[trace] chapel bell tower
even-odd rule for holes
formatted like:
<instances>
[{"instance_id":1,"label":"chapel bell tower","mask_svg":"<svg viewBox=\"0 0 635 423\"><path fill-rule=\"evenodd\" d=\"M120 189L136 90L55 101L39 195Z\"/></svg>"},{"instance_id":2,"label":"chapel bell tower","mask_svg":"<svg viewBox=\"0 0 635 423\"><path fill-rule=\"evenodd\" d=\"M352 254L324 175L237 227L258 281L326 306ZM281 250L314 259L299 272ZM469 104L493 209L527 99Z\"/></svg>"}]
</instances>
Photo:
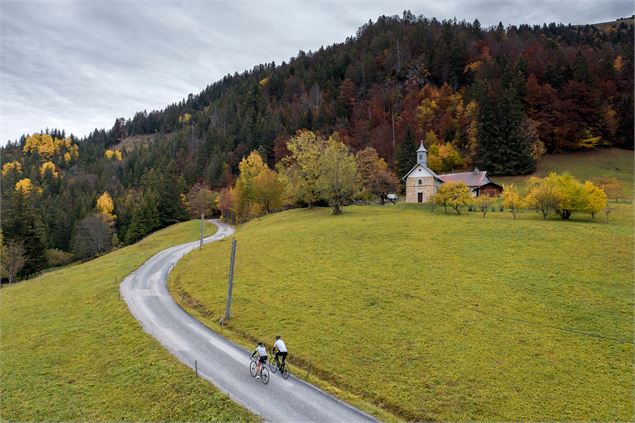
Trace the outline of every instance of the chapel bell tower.
<instances>
[{"instance_id":1,"label":"chapel bell tower","mask_svg":"<svg viewBox=\"0 0 635 423\"><path fill-rule=\"evenodd\" d=\"M417 152L417 163L422 166L427 167L427 151L424 146L422 140L420 146Z\"/></svg>"}]
</instances>

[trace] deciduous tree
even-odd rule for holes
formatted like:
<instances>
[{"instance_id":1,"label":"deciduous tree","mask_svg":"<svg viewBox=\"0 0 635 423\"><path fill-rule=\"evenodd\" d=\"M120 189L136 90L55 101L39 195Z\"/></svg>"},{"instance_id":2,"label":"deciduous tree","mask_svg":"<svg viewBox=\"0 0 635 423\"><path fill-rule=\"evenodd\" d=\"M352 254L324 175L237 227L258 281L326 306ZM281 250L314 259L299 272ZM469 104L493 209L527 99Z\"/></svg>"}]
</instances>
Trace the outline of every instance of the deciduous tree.
<instances>
[{"instance_id":1,"label":"deciduous tree","mask_svg":"<svg viewBox=\"0 0 635 423\"><path fill-rule=\"evenodd\" d=\"M100 215L91 214L85 217L76 224L74 229L73 236L71 243L73 252L77 258L85 260L105 253L111 250L113 235L110 223Z\"/></svg>"},{"instance_id":2,"label":"deciduous tree","mask_svg":"<svg viewBox=\"0 0 635 423\"><path fill-rule=\"evenodd\" d=\"M509 208L512 213L514 219L516 219L516 215L519 210L523 207L523 200L514 184L504 185L502 196L503 206Z\"/></svg>"},{"instance_id":3,"label":"deciduous tree","mask_svg":"<svg viewBox=\"0 0 635 423\"><path fill-rule=\"evenodd\" d=\"M557 186L545 179L535 177L531 177L528 182L528 191L524 201L528 206L533 208L542 213L544 219L559 210L562 199L562 194Z\"/></svg>"},{"instance_id":4,"label":"deciduous tree","mask_svg":"<svg viewBox=\"0 0 635 423\"><path fill-rule=\"evenodd\" d=\"M342 206L346 204L352 199L357 187L357 169L354 157L346 146L333 136L328 141L327 145L320 158L319 163L320 173L316 184L320 194L320 197L327 201L333 209L333 214L338 215L342 213Z\"/></svg>"},{"instance_id":5,"label":"deciduous tree","mask_svg":"<svg viewBox=\"0 0 635 423\"><path fill-rule=\"evenodd\" d=\"M472 198L469 187L462 182L448 182L441 185L434 197L435 204L442 204L447 209L448 206L452 208L459 214L462 207L466 207L472 204Z\"/></svg>"},{"instance_id":6,"label":"deciduous tree","mask_svg":"<svg viewBox=\"0 0 635 423\"><path fill-rule=\"evenodd\" d=\"M26 262L26 252L23 240L9 240L6 245L3 245L1 258L2 262L2 277L7 276L9 283L14 283L15 278L24 266Z\"/></svg>"}]
</instances>

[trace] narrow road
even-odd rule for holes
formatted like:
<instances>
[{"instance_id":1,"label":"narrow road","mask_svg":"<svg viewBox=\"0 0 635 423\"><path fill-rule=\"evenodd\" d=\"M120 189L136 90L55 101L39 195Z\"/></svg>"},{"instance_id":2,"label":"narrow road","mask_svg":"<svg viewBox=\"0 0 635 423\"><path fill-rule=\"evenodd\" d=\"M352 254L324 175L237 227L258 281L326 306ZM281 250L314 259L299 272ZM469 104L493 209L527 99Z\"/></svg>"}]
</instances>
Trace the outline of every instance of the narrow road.
<instances>
[{"instance_id":1,"label":"narrow road","mask_svg":"<svg viewBox=\"0 0 635 423\"><path fill-rule=\"evenodd\" d=\"M277 374L272 374L267 386L251 377L249 371L250 353L207 328L183 310L171 297L167 288L168 274L181 257L198 246L198 241L169 248L155 255L124 280L120 287L121 293L132 313L141 323L143 328L182 362L192 368L197 361L199 375L212 383L238 403L270 422L369 422L375 419L309 384L293 377L285 380ZM228 236L234 232L233 228L217 221L212 221L218 228L216 235L203 239L205 243L213 242Z\"/></svg>"}]
</instances>

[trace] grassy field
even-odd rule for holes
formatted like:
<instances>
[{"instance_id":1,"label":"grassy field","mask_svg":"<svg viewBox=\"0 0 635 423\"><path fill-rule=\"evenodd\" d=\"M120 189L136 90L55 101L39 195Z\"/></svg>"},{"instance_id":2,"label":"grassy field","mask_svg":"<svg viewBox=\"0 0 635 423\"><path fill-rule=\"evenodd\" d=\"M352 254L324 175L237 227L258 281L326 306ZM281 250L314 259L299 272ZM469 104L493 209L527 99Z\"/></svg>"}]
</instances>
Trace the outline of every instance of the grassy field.
<instances>
[{"instance_id":1,"label":"grassy field","mask_svg":"<svg viewBox=\"0 0 635 423\"><path fill-rule=\"evenodd\" d=\"M164 229L133 245L86 263L66 267L0 290L1 357L0 368L0 418L5 421L252 421L257 419L204 381L195 378L192 371L181 364L143 331L119 296L119 284L123 278L156 252L173 245L197 239L200 223L191 221ZM206 232L213 233L216 227L209 225Z\"/></svg>"},{"instance_id":2,"label":"grassy field","mask_svg":"<svg viewBox=\"0 0 635 423\"><path fill-rule=\"evenodd\" d=\"M634 158L633 151L612 148L610 149L599 149L589 152L547 155L538 163L534 176L543 177L554 171L559 173L568 172L583 182L604 176L616 178L621 181L624 186L625 196L629 199L633 199L634 181ZM527 176L514 176L512 177L492 177L496 183L513 183L524 190Z\"/></svg>"},{"instance_id":3,"label":"grassy field","mask_svg":"<svg viewBox=\"0 0 635 423\"><path fill-rule=\"evenodd\" d=\"M606 420L633 421L633 359L633 206L620 203L608 225L581 215L573 221L543 220L532 212L526 212L516 221L507 213L452 215L415 205L346 207L344 215L334 218L327 209L293 210L251 221L237 230L238 247L230 334L247 342L264 338L270 347L274 336L282 333L290 349L290 361L312 371L344 392L351 392L400 417L411 420ZM212 327L224 310L230 241L211 244L180 262L170 278L170 288L190 299L191 311Z\"/></svg>"}]
</instances>

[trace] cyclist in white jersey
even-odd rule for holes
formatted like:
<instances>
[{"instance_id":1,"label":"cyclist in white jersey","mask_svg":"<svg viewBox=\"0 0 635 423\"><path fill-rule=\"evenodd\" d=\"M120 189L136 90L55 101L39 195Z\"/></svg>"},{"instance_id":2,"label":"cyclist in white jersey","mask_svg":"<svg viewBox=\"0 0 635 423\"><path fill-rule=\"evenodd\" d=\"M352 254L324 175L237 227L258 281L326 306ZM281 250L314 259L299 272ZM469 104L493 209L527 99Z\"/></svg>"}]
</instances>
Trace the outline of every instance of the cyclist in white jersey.
<instances>
[{"instance_id":1,"label":"cyclist in white jersey","mask_svg":"<svg viewBox=\"0 0 635 423\"><path fill-rule=\"evenodd\" d=\"M260 378L261 369L261 365L267 362L267 351L262 341L259 341L255 351L252 353L251 357L253 357L257 354L258 354L258 358L256 372L256 379Z\"/></svg>"},{"instance_id":2,"label":"cyclist in white jersey","mask_svg":"<svg viewBox=\"0 0 635 423\"><path fill-rule=\"evenodd\" d=\"M275 357L277 361L280 356L282 359L282 366L284 366L286 358L288 354L288 351L286 346L284 342L281 338L280 336L276 336L276 340L274 344L272 349L272 353L276 352L275 353ZM277 352L275 351L277 348Z\"/></svg>"}]
</instances>

